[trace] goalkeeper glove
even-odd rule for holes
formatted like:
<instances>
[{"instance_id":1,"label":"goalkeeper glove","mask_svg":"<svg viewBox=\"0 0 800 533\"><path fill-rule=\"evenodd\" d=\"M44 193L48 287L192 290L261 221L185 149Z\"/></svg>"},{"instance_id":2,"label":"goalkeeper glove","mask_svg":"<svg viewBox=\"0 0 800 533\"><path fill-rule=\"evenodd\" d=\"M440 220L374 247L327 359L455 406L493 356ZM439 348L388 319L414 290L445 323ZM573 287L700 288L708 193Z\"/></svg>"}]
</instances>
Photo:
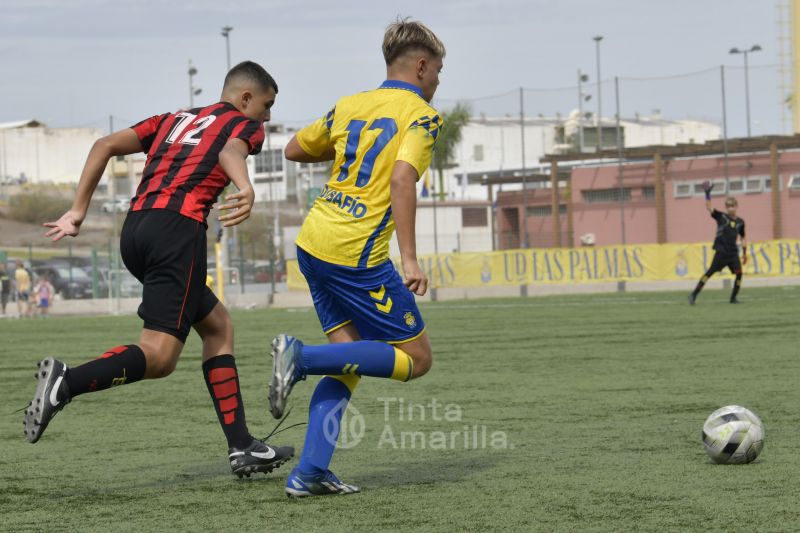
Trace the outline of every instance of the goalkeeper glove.
<instances>
[{"instance_id":1,"label":"goalkeeper glove","mask_svg":"<svg viewBox=\"0 0 800 533\"><path fill-rule=\"evenodd\" d=\"M705 181L702 185L703 189L705 192L706 201L711 199L711 192L713 188L714 185L709 181Z\"/></svg>"}]
</instances>

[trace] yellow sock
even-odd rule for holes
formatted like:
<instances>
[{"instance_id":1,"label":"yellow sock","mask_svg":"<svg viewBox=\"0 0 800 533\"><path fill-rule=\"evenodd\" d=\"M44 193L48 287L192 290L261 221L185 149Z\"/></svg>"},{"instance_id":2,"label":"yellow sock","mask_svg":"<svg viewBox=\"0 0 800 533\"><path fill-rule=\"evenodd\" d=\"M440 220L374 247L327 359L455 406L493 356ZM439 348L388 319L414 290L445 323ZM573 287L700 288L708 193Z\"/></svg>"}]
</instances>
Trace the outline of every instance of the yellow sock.
<instances>
[{"instance_id":1,"label":"yellow sock","mask_svg":"<svg viewBox=\"0 0 800 533\"><path fill-rule=\"evenodd\" d=\"M343 383L347 387L351 394L352 394L355 389L360 381L360 376L353 374L345 374L341 375L332 375L326 376L335 379Z\"/></svg>"},{"instance_id":2,"label":"yellow sock","mask_svg":"<svg viewBox=\"0 0 800 533\"><path fill-rule=\"evenodd\" d=\"M392 371L391 379L402 381L408 381L411 379L413 372L413 361L411 357L399 348L394 347L395 355L395 360L393 372Z\"/></svg>"}]
</instances>

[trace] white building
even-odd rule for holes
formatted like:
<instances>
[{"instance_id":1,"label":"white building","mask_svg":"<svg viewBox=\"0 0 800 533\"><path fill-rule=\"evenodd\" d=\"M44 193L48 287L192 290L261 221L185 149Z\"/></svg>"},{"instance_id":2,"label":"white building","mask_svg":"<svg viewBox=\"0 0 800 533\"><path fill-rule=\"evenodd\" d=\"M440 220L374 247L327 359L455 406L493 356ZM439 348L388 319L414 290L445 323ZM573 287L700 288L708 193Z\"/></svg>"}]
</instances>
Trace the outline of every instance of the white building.
<instances>
[{"instance_id":1,"label":"white building","mask_svg":"<svg viewBox=\"0 0 800 533\"><path fill-rule=\"evenodd\" d=\"M257 202L265 202L280 201L296 202L305 207L319 192L330 176L331 163L308 164L292 162L285 159L283 153L286 146L294 134L294 131L286 130L282 124L269 124L269 130L260 153L248 158L248 170L254 185Z\"/></svg>"},{"instance_id":2,"label":"white building","mask_svg":"<svg viewBox=\"0 0 800 533\"><path fill-rule=\"evenodd\" d=\"M42 123L35 120L23 120L23 121L0 123L0 180L7 181L38 183L77 183L88 153L94 142L106 133L102 129L90 128L48 128Z\"/></svg>"},{"instance_id":3,"label":"white building","mask_svg":"<svg viewBox=\"0 0 800 533\"><path fill-rule=\"evenodd\" d=\"M445 171L445 192L449 199L486 199L486 190L479 182L483 175L505 176L522 175L523 165L527 173L548 173L549 167L540 165L539 159L546 154L573 151L596 152L598 128L591 117L584 117L582 136L577 110L565 118L527 117L522 128L518 117L496 118L481 117L472 120L462 129L462 140L456 148L454 166ZM691 120L667 120L657 114L646 117L625 118L620 121L623 146L630 147L653 145L675 145L679 143L700 143L721 138L721 127L715 124ZM604 118L602 124L602 149L616 149L616 125L614 119ZM525 147L523 162L522 142L523 134ZM508 185L508 190L515 189L514 185Z\"/></svg>"}]
</instances>

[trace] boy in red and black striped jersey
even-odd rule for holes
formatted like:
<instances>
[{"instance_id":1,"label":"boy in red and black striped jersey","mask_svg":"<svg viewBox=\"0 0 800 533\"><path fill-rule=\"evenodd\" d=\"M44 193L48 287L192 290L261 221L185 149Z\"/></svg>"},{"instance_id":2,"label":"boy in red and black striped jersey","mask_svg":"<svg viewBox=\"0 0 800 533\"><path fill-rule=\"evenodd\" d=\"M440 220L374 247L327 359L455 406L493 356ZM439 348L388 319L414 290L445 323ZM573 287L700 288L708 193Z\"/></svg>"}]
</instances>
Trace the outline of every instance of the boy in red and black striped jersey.
<instances>
[{"instance_id":1,"label":"boy in red and black striped jersey","mask_svg":"<svg viewBox=\"0 0 800 533\"><path fill-rule=\"evenodd\" d=\"M155 116L97 141L89 153L72 208L57 221L43 224L50 229L46 235L57 241L66 236L77 236L92 195L110 158L145 151L147 158L141 181L121 231L120 252L127 269L143 284L143 298L138 313L145 323L138 343L111 348L99 358L71 369L52 357L39 362L37 391L25 415L25 435L31 443L38 441L52 417L75 396L145 379L165 377L173 371L192 326L203 340L203 369L206 382L229 446L231 469L240 477L256 471L268 472L294 455L291 447L274 448L252 437L247 428L233 350L233 329L228 312L206 285L206 218L221 191L232 181L239 191L226 197L228 203L219 208L229 212L219 219L228 227L248 219L255 198L245 162L248 155L260 152L264 137L263 122L268 121L278 88L273 78L258 64L246 61L234 67L226 76L221 101L209 106Z\"/></svg>"}]
</instances>

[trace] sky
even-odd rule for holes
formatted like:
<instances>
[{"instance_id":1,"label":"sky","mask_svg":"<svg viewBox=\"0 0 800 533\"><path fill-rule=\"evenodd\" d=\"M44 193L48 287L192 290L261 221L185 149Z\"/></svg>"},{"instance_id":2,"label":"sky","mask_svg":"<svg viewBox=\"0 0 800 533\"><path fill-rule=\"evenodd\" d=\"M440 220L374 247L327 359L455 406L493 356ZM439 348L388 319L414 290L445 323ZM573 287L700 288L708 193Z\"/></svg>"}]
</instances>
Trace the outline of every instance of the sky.
<instances>
[{"instance_id":1,"label":"sky","mask_svg":"<svg viewBox=\"0 0 800 533\"><path fill-rule=\"evenodd\" d=\"M459 101L466 101L476 115L519 115L519 87L523 87L525 114L565 115L578 106L577 70L589 74L587 110L597 111L595 35L600 35L602 112L605 117L615 114L614 77L619 77L621 115L626 117L660 111L664 118L722 121L720 65L726 65L725 86L729 136L740 136L746 133L743 56L728 55L729 48L760 44L764 51L750 55L750 97L752 134L784 133L781 110L776 0L411 0L402 2L378 0L183 0L0 0L1 122L34 118L54 127L89 126L108 128L111 115L117 130L150 116L189 105L188 60L198 69L194 85L202 89L194 104L210 104L218 100L226 68L225 40L219 31L229 24L232 65L247 58L262 64L276 79L280 88L272 120L298 126L325 113L339 97L375 87L385 78L385 67L380 48L385 26L399 16L410 16L427 24L448 47L435 106L445 110Z\"/></svg>"}]
</instances>

